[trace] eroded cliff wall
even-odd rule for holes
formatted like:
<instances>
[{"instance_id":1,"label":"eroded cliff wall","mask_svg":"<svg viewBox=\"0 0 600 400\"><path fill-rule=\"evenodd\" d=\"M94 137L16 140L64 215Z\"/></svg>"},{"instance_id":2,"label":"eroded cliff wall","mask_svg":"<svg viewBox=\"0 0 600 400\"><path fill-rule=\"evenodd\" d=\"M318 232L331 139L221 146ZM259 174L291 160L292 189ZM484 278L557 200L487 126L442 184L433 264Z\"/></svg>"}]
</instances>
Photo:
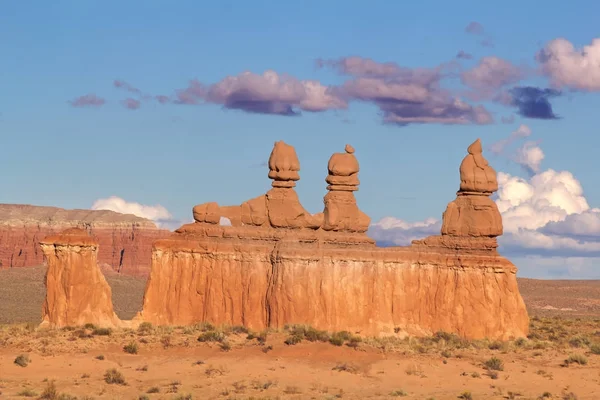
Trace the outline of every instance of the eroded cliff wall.
<instances>
[{"instance_id":1,"label":"eroded cliff wall","mask_svg":"<svg viewBox=\"0 0 600 400\"><path fill-rule=\"evenodd\" d=\"M152 244L156 240L170 235L170 231L158 229L152 221L132 215L127 215L105 210L68 210L52 207L12 204L0 204L0 268L23 267L40 265L43 261L43 254L38 243L46 237L72 227L82 228L97 238L100 244L98 258L99 264L128 275L146 276L149 272Z\"/></svg>"},{"instance_id":2,"label":"eroded cliff wall","mask_svg":"<svg viewBox=\"0 0 600 400\"><path fill-rule=\"evenodd\" d=\"M341 235L324 232L297 232L294 238L274 229L222 227L198 223L182 227L177 235L156 242L142 312L137 319L163 325L185 325L205 321L215 324L244 325L253 329L280 328L287 324L299 323L330 331L347 330L365 335L391 335L399 332L414 335L428 335L440 330L456 333L467 338L505 339L526 336L529 323L525 305L518 291L515 266L497 254L495 248L459 252L436 242L418 242L409 247L379 248L360 235Z\"/></svg>"}]
</instances>

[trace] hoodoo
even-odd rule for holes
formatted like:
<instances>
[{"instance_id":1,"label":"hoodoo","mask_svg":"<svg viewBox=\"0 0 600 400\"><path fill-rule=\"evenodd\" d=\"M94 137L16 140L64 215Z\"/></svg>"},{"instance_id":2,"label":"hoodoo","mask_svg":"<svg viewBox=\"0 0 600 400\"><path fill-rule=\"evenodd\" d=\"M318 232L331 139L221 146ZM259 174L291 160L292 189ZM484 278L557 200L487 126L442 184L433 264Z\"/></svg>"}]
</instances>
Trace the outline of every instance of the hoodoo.
<instances>
[{"instance_id":1,"label":"hoodoo","mask_svg":"<svg viewBox=\"0 0 600 400\"><path fill-rule=\"evenodd\" d=\"M78 326L90 323L100 326L111 327L120 326L121 322L115 314L113 309L111 288L106 281L97 263L98 241L83 230L78 228L70 228L57 235L47 237L41 243L41 247L48 264L48 268L46 276L46 286L47 292L42 313L42 326L58 327L73 326Z\"/></svg>"},{"instance_id":2,"label":"hoodoo","mask_svg":"<svg viewBox=\"0 0 600 400\"><path fill-rule=\"evenodd\" d=\"M288 324L300 323L327 330L345 330L364 335L428 335L441 330L458 334L467 338L505 339L525 336L528 331L528 316L517 286L515 266L497 253L497 236L502 235L502 221L496 205L489 197L497 188L496 173L482 156L481 144L478 139L469 148L460 168L461 185L456 200L450 203L444 215L441 235L418 240L408 247L378 248L366 234L371 219L358 208L353 192L358 189L359 165L352 147L347 144L346 153L335 153L328 162L328 192L324 199L324 212L312 215L303 208L294 189L299 178L300 164L294 148L281 141L275 143L268 165L273 188L266 193L237 206L220 206L216 203L201 204L193 208L195 223L182 226L171 237L154 242L151 270L144 297L143 308L135 320L167 325L179 325L206 322L217 324L244 325L253 329L278 328ZM231 226L220 226L221 217L231 220Z\"/></svg>"}]
</instances>

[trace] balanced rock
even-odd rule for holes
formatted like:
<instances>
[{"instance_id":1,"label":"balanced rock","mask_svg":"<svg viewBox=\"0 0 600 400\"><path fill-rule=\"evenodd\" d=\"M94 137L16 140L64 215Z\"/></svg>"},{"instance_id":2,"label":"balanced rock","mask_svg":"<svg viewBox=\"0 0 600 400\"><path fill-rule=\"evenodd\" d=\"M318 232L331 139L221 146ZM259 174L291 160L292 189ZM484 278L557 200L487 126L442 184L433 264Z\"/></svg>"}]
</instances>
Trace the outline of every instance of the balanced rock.
<instances>
[{"instance_id":1,"label":"balanced rock","mask_svg":"<svg viewBox=\"0 0 600 400\"><path fill-rule=\"evenodd\" d=\"M114 312L113 307L111 289L97 264L98 241L79 228L70 228L57 235L46 237L40 244L48 265L45 282L47 291L42 313L42 326L59 327L83 325L89 323L99 326L113 327L120 326L121 322Z\"/></svg>"},{"instance_id":2,"label":"balanced rock","mask_svg":"<svg viewBox=\"0 0 600 400\"><path fill-rule=\"evenodd\" d=\"M460 189L455 200L449 203L446 210L443 214L442 235L481 237L496 237L502 235L503 231L501 215L496 204L489 196L498 189L498 185L495 171L483 156L481 143L478 139L467 148L468 153L460 165Z\"/></svg>"},{"instance_id":3,"label":"balanced rock","mask_svg":"<svg viewBox=\"0 0 600 400\"><path fill-rule=\"evenodd\" d=\"M296 153L294 147L286 144L282 141L276 142L269 158L269 164L270 171L268 175L273 180L272 184L273 188L266 193L266 205L270 226L276 228L283 228L298 229L302 228L317 229L322 225L322 214L312 215L304 209L300 202L297 194L294 189L295 182L300 179L298 171L300 170L300 164Z\"/></svg>"},{"instance_id":4,"label":"balanced rock","mask_svg":"<svg viewBox=\"0 0 600 400\"><path fill-rule=\"evenodd\" d=\"M460 166L460 192L467 193L472 192L490 195L494 192L498 190L498 186L496 172L488 163L482 154L482 146L479 138L467 148L468 154L463 160Z\"/></svg>"},{"instance_id":5,"label":"balanced rock","mask_svg":"<svg viewBox=\"0 0 600 400\"><path fill-rule=\"evenodd\" d=\"M354 194L352 192L358 190L359 181L358 176L359 168L359 164L354 154L354 148L347 144L345 148L346 153L334 153L331 157L328 163L328 174L326 181L329 185L327 188L329 191L324 198L324 220L322 228L327 231L366 232L370 223L370 218L358 208Z\"/></svg>"}]
</instances>

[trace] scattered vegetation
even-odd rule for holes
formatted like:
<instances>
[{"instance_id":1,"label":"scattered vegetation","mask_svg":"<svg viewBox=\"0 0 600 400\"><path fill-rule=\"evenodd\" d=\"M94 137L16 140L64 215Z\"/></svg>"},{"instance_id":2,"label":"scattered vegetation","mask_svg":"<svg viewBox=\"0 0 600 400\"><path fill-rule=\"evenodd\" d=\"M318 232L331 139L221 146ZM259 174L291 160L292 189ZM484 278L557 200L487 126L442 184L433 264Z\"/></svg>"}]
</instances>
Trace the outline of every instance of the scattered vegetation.
<instances>
[{"instance_id":1,"label":"scattered vegetation","mask_svg":"<svg viewBox=\"0 0 600 400\"><path fill-rule=\"evenodd\" d=\"M404 390L395 390L390 393L390 396L395 397L404 397L408 395Z\"/></svg>"},{"instance_id":2,"label":"scattered vegetation","mask_svg":"<svg viewBox=\"0 0 600 400\"><path fill-rule=\"evenodd\" d=\"M358 374L359 370L355 365L348 363L338 363L337 365L332 368L332 370L337 371L342 371L356 374L357 372Z\"/></svg>"},{"instance_id":3,"label":"scattered vegetation","mask_svg":"<svg viewBox=\"0 0 600 400\"><path fill-rule=\"evenodd\" d=\"M35 397L39 394L33 390L29 388L26 388L17 393L17 396L24 397Z\"/></svg>"},{"instance_id":4,"label":"scattered vegetation","mask_svg":"<svg viewBox=\"0 0 600 400\"><path fill-rule=\"evenodd\" d=\"M473 400L473 397L470 391L463 391L458 397L459 399L468 400Z\"/></svg>"},{"instance_id":5,"label":"scattered vegetation","mask_svg":"<svg viewBox=\"0 0 600 400\"><path fill-rule=\"evenodd\" d=\"M126 383L125 379L122 373L117 370L118 369L113 368L107 370L104 375L104 381L108 384L112 384L125 385Z\"/></svg>"},{"instance_id":6,"label":"scattered vegetation","mask_svg":"<svg viewBox=\"0 0 600 400\"><path fill-rule=\"evenodd\" d=\"M575 363L581 365L586 365L588 362L588 358L581 354L572 354L565 360L565 364L571 364Z\"/></svg>"},{"instance_id":7,"label":"scattered vegetation","mask_svg":"<svg viewBox=\"0 0 600 400\"><path fill-rule=\"evenodd\" d=\"M92 332L92 335L101 336L107 336L111 335L112 331L110 328L94 328Z\"/></svg>"},{"instance_id":8,"label":"scattered vegetation","mask_svg":"<svg viewBox=\"0 0 600 400\"><path fill-rule=\"evenodd\" d=\"M138 345L134 340L123 346L124 353L125 352L129 354L137 354L138 352Z\"/></svg>"},{"instance_id":9,"label":"scattered vegetation","mask_svg":"<svg viewBox=\"0 0 600 400\"><path fill-rule=\"evenodd\" d=\"M498 371L503 371L504 367L503 361L500 359L496 357L492 357L484 362L484 366L489 370Z\"/></svg>"}]
</instances>

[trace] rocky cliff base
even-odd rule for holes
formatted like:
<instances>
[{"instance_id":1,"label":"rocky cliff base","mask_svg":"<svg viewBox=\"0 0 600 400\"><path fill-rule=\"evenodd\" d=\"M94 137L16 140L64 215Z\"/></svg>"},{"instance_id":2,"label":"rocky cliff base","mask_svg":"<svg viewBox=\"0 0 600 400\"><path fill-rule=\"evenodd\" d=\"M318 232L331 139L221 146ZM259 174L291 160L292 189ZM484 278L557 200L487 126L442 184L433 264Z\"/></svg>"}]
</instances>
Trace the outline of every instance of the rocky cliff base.
<instances>
[{"instance_id":1,"label":"rocky cliff base","mask_svg":"<svg viewBox=\"0 0 600 400\"><path fill-rule=\"evenodd\" d=\"M287 324L305 324L328 331L345 330L366 335L383 335L406 334L421 336L440 331L453 332L467 338L505 339L526 336L529 322L525 305L518 291L515 266L496 253L496 238L459 238L435 236L419 241L408 247L377 248L366 235L304 230L295 231L247 227L224 227L208 224L197 223L183 226L172 237L157 241L154 246L151 271L144 298L143 310L135 319L161 325L186 325L201 322L246 326L253 329L280 328Z\"/></svg>"}]
</instances>

